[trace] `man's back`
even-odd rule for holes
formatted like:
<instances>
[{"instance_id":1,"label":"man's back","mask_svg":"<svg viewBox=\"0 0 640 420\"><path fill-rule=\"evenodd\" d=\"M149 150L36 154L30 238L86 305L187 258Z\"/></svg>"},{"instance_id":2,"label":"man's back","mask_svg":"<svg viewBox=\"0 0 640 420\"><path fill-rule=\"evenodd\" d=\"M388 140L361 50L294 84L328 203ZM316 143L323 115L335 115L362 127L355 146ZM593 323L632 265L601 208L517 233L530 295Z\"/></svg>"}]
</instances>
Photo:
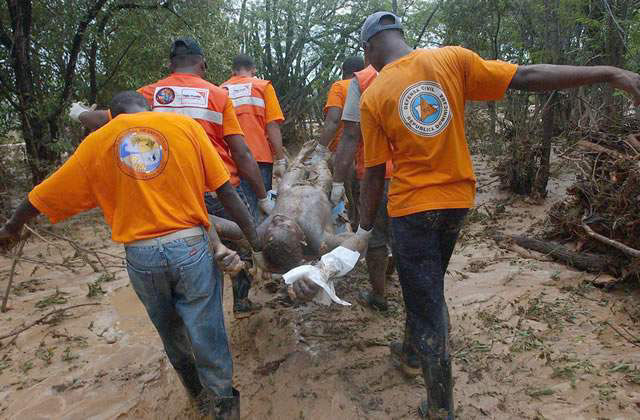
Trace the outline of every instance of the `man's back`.
<instances>
[{"instance_id":1,"label":"man's back","mask_svg":"<svg viewBox=\"0 0 640 420\"><path fill-rule=\"evenodd\" d=\"M243 134L234 115L230 118L228 106L229 99L227 91L209 82L194 74L186 73L173 73L167 77L149 85L143 87L138 90L145 98L154 112L165 112L178 113L195 119L202 126L224 162L231 175L233 184L237 186L239 182L237 166L231 155L231 150L223 137L234 134Z\"/></svg>"},{"instance_id":2,"label":"man's back","mask_svg":"<svg viewBox=\"0 0 640 420\"><path fill-rule=\"evenodd\" d=\"M227 90L231 99L239 122L243 130L247 144L257 162L273 163L273 152L267 137L267 124L274 121L283 121L283 115L273 87L270 81L248 76L233 76L220 86Z\"/></svg>"},{"instance_id":3,"label":"man's back","mask_svg":"<svg viewBox=\"0 0 640 420\"><path fill-rule=\"evenodd\" d=\"M471 51L456 46L430 50L417 50L385 66L374 83L362 95L362 127L365 145L365 167L374 166L383 163L393 156L394 169L392 186L389 195L389 211L391 216L401 216L418 211L447 208L468 208L473 204L475 181L464 129L464 105L466 100L496 99L502 96L517 66L510 64L483 60Z\"/></svg>"},{"instance_id":4,"label":"man's back","mask_svg":"<svg viewBox=\"0 0 640 420\"><path fill-rule=\"evenodd\" d=\"M98 206L102 208L105 218L112 228L112 236L115 241L123 243L165 235L174 231L200 225L208 226L208 219L204 205L203 192L217 189L230 178L228 172L200 125L190 118L174 114L144 112L133 114L120 114L109 123L86 138L66 164L33 191L30 198L39 209L38 203L51 211L46 212L55 222L78 212ZM50 196L54 191L59 190L60 185L66 185L64 199Z\"/></svg>"}]
</instances>

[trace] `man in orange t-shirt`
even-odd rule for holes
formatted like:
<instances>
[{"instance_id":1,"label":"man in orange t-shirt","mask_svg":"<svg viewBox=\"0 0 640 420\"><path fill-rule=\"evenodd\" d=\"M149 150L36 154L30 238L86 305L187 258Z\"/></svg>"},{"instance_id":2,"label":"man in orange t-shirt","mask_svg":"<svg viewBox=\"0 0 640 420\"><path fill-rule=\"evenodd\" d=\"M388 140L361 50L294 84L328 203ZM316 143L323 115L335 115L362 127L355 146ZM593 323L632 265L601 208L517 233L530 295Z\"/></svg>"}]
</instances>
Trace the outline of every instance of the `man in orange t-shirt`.
<instances>
[{"instance_id":1,"label":"man in orange t-shirt","mask_svg":"<svg viewBox=\"0 0 640 420\"><path fill-rule=\"evenodd\" d=\"M227 91L205 80L204 77L207 66L203 50L193 38L183 37L175 40L170 48L171 73L168 77L139 89L138 92L144 95L153 111L177 113L194 118L204 129L230 173L230 181L256 221L259 211L269 214L273 206L267 196L258 166L246 143ZM234 313L240 316L252 313L257 307L249 300L248 295L252 281L249 272L243 269L237 275L231 276L234 287ZM75 118L93 130L109 121L108 111L88 111L79 113ZM221 203L213 194L207 193L205 200L209 214L228 219ZM240 178L247 181L257 197L257 201L248 200L240 184ZM242 254L243 260L250 260L250 255Z\"/></svg>"},{"instance_id":2,"label":"man in orange t-shirt","mask_svg":"<svg viewBox=\"0 0 640 420\"><path fill-rule=\"evenodd\" d=\"M256 78L256 68L252 58L244 54L240 54L234 58L232 65L232 77L220 86L227 90L239 122L244 133L247 144L258 164L266 190L272 190L272 176L281 177L286 169L286 158L283 147L280 126L285 120L274 88L270 81ZM257 196L247 181L242 178L241 185L248 200L257 202Z\"/></svg>"},{"instance_id":3,"label":"man in orange t-shirt","mask_svg":"<svg viewBox=\"0 0 640 420\"><path fill-rule=\"evenodd\" d=\"M210 253L208 234L210 224L204 201L204 191L215 191L227 211L240 226L254 249L259 252L261 246L251 217L230 183L230 175L201 125L190 118L172 113L149 113L145 97L130 90L114 96L110 110L114 119L87 137L62 167L31 191L10 220L0 231L0 248L4 247L18 240L23 224L40 213L47 215L53 224L80 212L99 206L112 230L112 239L125 245L128 273L133 287L162 339L167 354L193 401L205 398L211 402L210 413L215 417L238 409L238 395L232 387L232 362L225 330L222 303L222 277ZM213 249L217 253L225 248L216 243Z\"/></svg>"},{"instance_id":4,"label":"man in orange t-shirt","mask_svg":"<svg viewBox=\"0 0 640 420\"><path fill-rule=\"evenodd\" d=\"M327 147L330 151L335 153L343 130L342 115L347 95L348 87L356 72L361 71L364 67L364 60L358 56L353 56L348 58L343 62L342 69L342 79L333 83L329 91L326 103L324 107L325 118L323 128L320 137L318 141L320 145Z\"/></svg>"},{"instance_id":5,"label":"man in orange t-shirt","mask_svg":"<svg viewBox=\"0 0 640 420\"><path fill-rule=\"evenodd\" d=\"M388 200L388 209L391 220L393 252L402 288L406 311L406 324L413 348L421 362L428 397L420 406L420 412L426 417L453 419L454 415L450 355L448 351L448 312L444 297L444 276L466 213L473 204L475 192L475 178L464 129L464 107L467 100L500 100L507 89L542 91L606 82L631 94L636 104L640 104L640 76L629 71L607 66L584 67L543 65L518 66L500 61L486 61L471 51L456 46L430 50L413 50L406 44L399 18L389 12L377 12L367 18L362 28L361 39L367 60L380 72L376 81L364 92L361 102L361 124L364 142L364 164L366 168L362 189L363 209L359 231L370 232L383 193L386 162L392 158L394 167Z\"/></svg>"}]
</instances>

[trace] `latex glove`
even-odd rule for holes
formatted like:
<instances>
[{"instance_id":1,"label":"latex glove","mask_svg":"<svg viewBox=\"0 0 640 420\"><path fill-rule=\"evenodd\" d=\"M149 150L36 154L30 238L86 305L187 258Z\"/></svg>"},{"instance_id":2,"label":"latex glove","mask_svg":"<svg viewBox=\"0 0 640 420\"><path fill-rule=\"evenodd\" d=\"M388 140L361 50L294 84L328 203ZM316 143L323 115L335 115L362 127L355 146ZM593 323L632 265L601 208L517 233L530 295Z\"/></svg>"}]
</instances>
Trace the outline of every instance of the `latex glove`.
<instances>
[{"instance_id":1,"label":"latex glove","mask_svg":"<svg viewBox=\"0 0 640 420\"><path fill-rule=\"evenodd\" d=\"M333 182L332 185L331 195L330 198L331 202L334 206L338 205L340 201L344 199L345 195L345 190L344 183L342 182Z\"/></svg>"},{"instance_id":2,"label":"latex glove","mask_svg":"<svg viewBox=\"0 0 640 420\"><path fill-rule=\"evenodd\" d=\"M258 207L264 214L269 215L271 214L274 208L275 204L274 202L267 197L263 198L258 200Z\"/></svg>"},{"instance_id":3,"label":"latex glove","mask_svg":"<svg viewBox=\"0 0 640 420\"><path fill-rule=\"evenodd\" d=\"M91 111L95 110L97 104L93 104L91 107L87 107L87 106L80 102L73 102L69 111L69 117L73 120L79 122L79 117L82 113Z\"/></svg>"},{"instance_id":4,"label":"latex glove","mask_svg":"<svg viewBox=\"0 0 640 420\"><path fill-rule=\"evenodd\" d=\"M282 159L276 160L273 165L273 176L277 178L281 178L284 174L286 170L287 165L287 161L285 157Z\"/></svg>"},{"instance_id":5,"label":"latex glove","mask_svg":"<svg viewBox=\"0 0 640 420\"><path fill-rule=\"evenodd\" d=\"M214 251L214 256L217 262L220 269L226 273L230 274L234 274L239 272L244 268L244 264L241 260L238 254L234 251L221 244L219 244Z\"/></svg>"}]
</instances>

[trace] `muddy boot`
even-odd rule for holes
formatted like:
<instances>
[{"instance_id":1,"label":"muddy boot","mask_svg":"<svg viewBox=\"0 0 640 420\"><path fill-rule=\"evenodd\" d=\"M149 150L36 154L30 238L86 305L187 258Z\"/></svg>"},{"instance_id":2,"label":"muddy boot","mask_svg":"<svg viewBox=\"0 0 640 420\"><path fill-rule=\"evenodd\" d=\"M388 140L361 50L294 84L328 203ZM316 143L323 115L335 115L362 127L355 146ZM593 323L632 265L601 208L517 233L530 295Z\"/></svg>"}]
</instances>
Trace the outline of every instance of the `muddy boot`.
<instances>
[{"instance_id":1,"label":"muddy boot","mask_svg":"<svg viewBox=\"0 0 640 420\"><path fill-rule=\"evenodd\" d=\"M246 270L242 270L232 281L233 299L234 304L233 307L234 316L236 319L243 318L250 316L257 311L261 309L261 305L255 304L249 300L248 296L251 285L251 279Z\"/></svg>"},{"instance_id":2,"label":"muddy boot","mask_svg":"<svg viewBox=\"0 0 640 420\"><path fill-rule=\"evenodd\" d=\"M234 388L232 389L233 395L232 397L218 397L213 400L210 406L210 414L212 420L240 420L240 398L239 391Z\"/></svg>"},{"instance_id":3,"label":"muddy boot","mask_svg":"<svg viewBox=\"0 0 640 420\"><path fill-rule=\"evenodd\" d=\"M421 374L421 366L416 352L411 349L410 346L406 346L400 342L392 342L389 347L390 347L391 358L394 365L402 371L407 377L415 377Z\"/></svg>"},{"instance_id":4,"label":"muddy boot","mask_svg":"<svg viewBox=\"0 0 640 420\"><path fill-rule=\"evenodd\" d=\"M427 390L427 399L422 401L418 409L419 413L422 418L433 420L454 420L453 401L453 385L451 367L451 361L437 360L423 361L423 372L425 383Z\"/></svg>"}]
</instances>

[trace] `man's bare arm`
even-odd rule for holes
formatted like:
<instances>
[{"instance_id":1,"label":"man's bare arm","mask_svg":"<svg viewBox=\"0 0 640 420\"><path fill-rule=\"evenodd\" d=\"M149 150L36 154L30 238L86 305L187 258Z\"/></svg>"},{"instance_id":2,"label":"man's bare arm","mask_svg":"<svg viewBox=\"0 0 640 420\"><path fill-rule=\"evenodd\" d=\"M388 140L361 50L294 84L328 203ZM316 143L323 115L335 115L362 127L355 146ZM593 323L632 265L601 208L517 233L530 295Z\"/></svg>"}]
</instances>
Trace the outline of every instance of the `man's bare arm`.
<instances>
[{"instance_id":1,"label":"man's bare arm","mask_svg":"<svg viewBox=\"0 0 640 420\"><path fill-rule=\"evenodd\" d=\"M640 75L623 69L609 66L572 66L542 64L519 66L508 88L530 91L545 91L563 89L599 83L608 83L615 88L621 89L629 93L632 97L635 105L640 105Z\"/></svg>"},{"instance_id":2,"label":"man's bare arm","mask_svg":"<svg viewBox=\"0 0 640 420\"><path fill-rule=\"evenodd\" d=\"M253 220L248 210L237 194L230 182L227 182L216 190L216 194L225 209L230 216L232 220L236 222L249 242L254 251L261 251L262 245L258 238Z\"/></svg>"},{"instance_id":3,"label":"man's bare arm","mask_svg":"<svg viewBox=\"0 0 640 420\"><path fill-rule=\"evenodd\" d=\"M0 230L0 250L10 250L20 238L20 233L24 224L36 217L40 213L37 208L33 206L27 197L17 208L11 218Z\"/></svg>"},{"instance_id":4,"label":"man's bare arm","mask_svg":"<svg viewBox=\"0 0 640 420\"><path fill-rule=\"evenodd\" d=\"M360 225L363 229L369 231L372 229L378 209L384 193L384 188L386 164L384 163L373 167L366 168L363 181L361 188L360 203L360 212L361 216Z\"/></svg>"},{"instance_id":5,"label":"man's bare arm","mask_svg":"<svg viewBox=\"0 0 640 420\"><path fill-rule=\"evenodd\" d=\"M323 126L323 129L319 139L319 143L326 147L328 146L331 141L335 136L339 126L341 120L342 114L342 109L337 107L329 107L326 114Z\"/></svg>"},{"instance_id":6,"label":"man's bare arm","mask_svg":"<svg viewBox=\"0 0 640 420\"><path fill-rule=\"evenodd\" d=\"M351 121L344 121L344 126L342 135L336 152L333 179L334 182L343 182L347 179L352 168L358 146L361 140L361 136L360 123Z\"/></svg>"},{"instance_id":7,"label":"man's bare arm","mask_svg":"<svg viewBox=\"0 0 640 420\"><path fill-rule=\"evenodd\" d=\"M245 141L244 137L240 135L230 135L225 137L225 139L229 145L232 157L236 164L237 165L240 176L248 182L255 193L258 199L262 199L266 198L266 192L259 168Z\"/></svg>"},{"instance_id":8,"label":"man's bare arm","mask_svg":"<svg viewBox=\"0 0 640 420\"><path fill-rule=\"evenodd\" d=\"M273 121L266 125L267 138L272 147L274 151L275 159L278 160L284 159L285 157L282 140L282 136L279 122Z\"/></svg>"}]
</instances>

